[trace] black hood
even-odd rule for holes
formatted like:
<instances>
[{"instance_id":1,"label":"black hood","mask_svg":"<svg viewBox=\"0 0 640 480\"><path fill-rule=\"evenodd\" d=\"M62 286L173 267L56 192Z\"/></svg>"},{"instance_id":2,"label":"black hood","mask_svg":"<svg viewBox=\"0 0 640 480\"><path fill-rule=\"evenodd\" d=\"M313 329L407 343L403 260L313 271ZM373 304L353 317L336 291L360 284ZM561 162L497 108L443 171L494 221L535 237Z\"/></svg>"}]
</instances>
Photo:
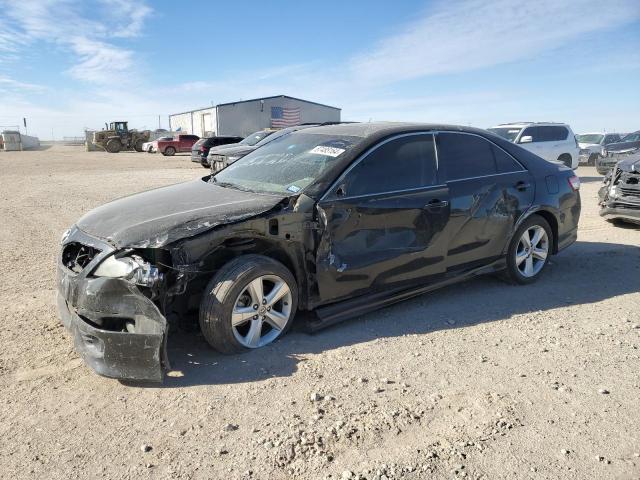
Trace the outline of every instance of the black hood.
<instances>
[{"instance_id":1,"label":"black hood","mask_svg":"<svg viewBox=\"0 0 640 480\"><path fill-rule=\"evenodd\" d=\"M640 173L640 157L639 153L634 155L631 155L627 158L618 162L616 166L622 170L623 172L627 172Z\"/></svg>"},{"instance_id":2,"label":"black hood","mask_svg":"<svg viewBox=\"0 0 640 480\"><path fill-rule=\"evenodd\" d=\"M275 207L285 197L241 191L215 185L206 181L209 177L156 189L122 198L103 205L85 214L77 223L78 228L88 234L108 241L118 248L131 247L143 248L150 247L160 247L180 239L194 236L217 226L243 220L263 213Z\"/></svg>"},{"instance_id":3,"label":"black hood","mask_svg":"<svg viewBox=\"0 0 640 480\"><path fill-rule=\"evenodd\" d=\"M619 142L606 145L605 148L608 152L612 152L612 153L640 148L640 141L629 141L625 142Z\"/></svg>"},{"instance_id":4,"label":"black hood","mask_svg":"<svg viewBox=\"0 0 640 480\"><path fill-rule=\"evenodd\" d=\"M254 146L239 145L241 146L234 146L223 151L218 153L227 156L243 156L255 150L257 148Z\"/></svg>"}]
</instances>

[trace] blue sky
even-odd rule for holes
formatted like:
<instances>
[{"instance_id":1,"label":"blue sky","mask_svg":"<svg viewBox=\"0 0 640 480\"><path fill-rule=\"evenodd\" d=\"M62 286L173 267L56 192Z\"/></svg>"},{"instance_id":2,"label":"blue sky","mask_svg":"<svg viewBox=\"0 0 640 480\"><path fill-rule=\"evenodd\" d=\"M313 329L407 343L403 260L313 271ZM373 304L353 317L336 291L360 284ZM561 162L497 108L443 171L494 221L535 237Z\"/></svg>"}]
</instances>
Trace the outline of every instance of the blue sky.
<instances>
[{"instance_id":1,"label":"blue sky","mask_svg":"<svg viewBox=\"0 0 640 480\"><path fill-rule=\"evenodd\" d=\"M386 0L302 2L290 0L228 2L194 1L129 2L124 0L71 1L67 0L0 0L0 126L15 125L27 116L29 132L44 138L80 135L84 127L99 128L105 121L128 119L135 128L156 128L159 114L164 128L169 113L241 99L281 94L300 97L342 107L344 120L397 120L446 122L485 127L508 121L567 121L575 131L630 131L640 129L640 2L636 0L592 0L517 2L506 0L415 1L390 2Z\"/></svg>"}]
</instances>

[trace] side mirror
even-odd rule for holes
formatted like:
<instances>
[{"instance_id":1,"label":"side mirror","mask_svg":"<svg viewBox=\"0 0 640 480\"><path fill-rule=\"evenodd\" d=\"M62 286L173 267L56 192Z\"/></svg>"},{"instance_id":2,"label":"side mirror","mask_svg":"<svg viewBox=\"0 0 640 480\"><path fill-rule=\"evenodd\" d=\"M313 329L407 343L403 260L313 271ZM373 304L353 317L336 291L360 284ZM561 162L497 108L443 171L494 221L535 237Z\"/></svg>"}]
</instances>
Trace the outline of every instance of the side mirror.
<instances>
[{"instance_id":1,"label":"side mirror","mask_svg":"<svg viewBox=\"0 0 640 480\"><path fill-rule=\"evenodd\" d=\"M519 143L521 144L528 143L532 143L533 139L532 140L532 136L524 136L520 138Z\"/></svg>"}]
</instances>

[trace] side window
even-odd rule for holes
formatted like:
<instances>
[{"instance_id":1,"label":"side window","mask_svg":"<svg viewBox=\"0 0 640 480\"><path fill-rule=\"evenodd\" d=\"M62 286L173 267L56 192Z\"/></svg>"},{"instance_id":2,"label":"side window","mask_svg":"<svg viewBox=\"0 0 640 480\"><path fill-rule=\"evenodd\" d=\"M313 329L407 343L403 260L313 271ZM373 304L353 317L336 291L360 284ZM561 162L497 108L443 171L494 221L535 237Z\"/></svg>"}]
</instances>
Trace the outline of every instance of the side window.
<instances>
[{"instance_id":1,"label":"side window","mask_svg":"<svg viewBox=\"0 0 640 480\"><path fill-rule=\"evenodd\" d=\"M550 141L562 141L567 140L568 135L568 131L567 128L560 126L556 127L546 127L549 128L549 135Z\"/></svg>"},{"instance_id":2,"label":"side window","mask_svg":"<svg viewBox=\"0 0 640 480\"><path fill-rule=\"evenodd\" d=\"M543 142L560 141L566 140L568 135L568 131L565 127L555 126L542 126L536 127L538 130L538 139L533 141Z\"/></svg>"},{"instance_id":3,"label":"side window","mask_svg":"<svg viewBox=\"0 0 640 480\"><path fill-rule=\"evenodd\" d=\"M541 139L541 135L540 128L542 127L527 127L524 131L521 136L521 138L525 136L531 136L532 138L532 142L537 142L544 141Z\"/></svg>"},{"instance_id":4,"label":"side window","mask_svg":"<svg viewBox=\"0 0 640 480\"><path fill-rule=\"evenodd\" d=\"M437 172L433 135L426 134L402 137L388 142L376 149L360 161L347 175L343 184L346 196L352 196L388 192L398 190L417 188L436 184Z\"/></svg>"},{"instance_id":5,"label":"side window","mask_svg":"<svg viewBox=\"0 0 640 480\"><path fill-rule=\"evenodd\" d=\"M523 167L515 160L509 155L501 149L495 145L492 145L492 149L496 164L498 173L507 173L521 171L523 170Z\"/></svg>"},{"instance_id":6,"label":"side window","mask_svg":"<svg viewBox=\"0 0 640 480\"><path fill-rule=\"evenodd\" d=\"M438 157L440 164L447 173L447 180L455 180L494 174L497 173L492 144L483 138L473 135L454 133L440 133L438 136Z\"/></svg>"}]
</instances>

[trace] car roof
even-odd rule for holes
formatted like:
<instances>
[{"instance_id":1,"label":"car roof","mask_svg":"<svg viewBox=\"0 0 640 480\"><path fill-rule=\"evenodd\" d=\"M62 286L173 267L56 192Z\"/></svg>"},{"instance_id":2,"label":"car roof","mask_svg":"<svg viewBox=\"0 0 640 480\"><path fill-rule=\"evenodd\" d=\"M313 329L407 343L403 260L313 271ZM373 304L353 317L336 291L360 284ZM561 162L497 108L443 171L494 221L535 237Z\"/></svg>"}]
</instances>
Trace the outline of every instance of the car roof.
<instances>
[{"instance_id":1,"label":"car roof","mask_svg":"<svg viewBox=\"0 0 640 480\"><path fill-rule=\"evenodd\" d=\"M509 127L524 127L533 125L540 126L569 126L565 123L555 122L513 122L511 123L506 123L497 125L490 128Z\"/></svg>"},{"instance_id":2,"label":"car roof","mask_svg":"<svg viewBox=\"0 0 640 480\"><path fill-rule=\"evenodd\" d=\"M365 139L371 137L377 137L405 132L438 130L445 131L456 131L481 134L486 135L487 131L477 128L454 125L433 123L401 122L364 122L362 123L345 123L330 125L322 125L305 129L304 133L359 137Z\"/></svg>"}]
</instances>

